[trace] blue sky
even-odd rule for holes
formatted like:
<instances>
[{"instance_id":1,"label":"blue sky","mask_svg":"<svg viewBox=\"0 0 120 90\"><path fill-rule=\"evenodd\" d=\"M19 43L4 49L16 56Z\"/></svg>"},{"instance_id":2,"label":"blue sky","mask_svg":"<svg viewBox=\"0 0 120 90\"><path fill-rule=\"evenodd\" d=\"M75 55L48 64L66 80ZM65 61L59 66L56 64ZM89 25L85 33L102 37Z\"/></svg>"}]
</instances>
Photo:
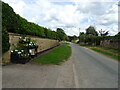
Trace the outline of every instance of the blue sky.
<instances>
[{"instance_id":1,"label":"blue sky","mask_svg":"<svg viewBox=\"0 0 120 90\"><path fill-rule=\"evenodd\" d=\"M51 4L60 5L75 5L75 3L70 1L71 2L58 2L54 1L50 3L53 3Z\"/></svg>"},{"instance_id":2,"label":"blue sky","mask_svg":"<svg viewBox=\"0 0 120 90\"><path fill-rule=\"evenodd\" d=\"M85 32L85 29L89 27L90 25L95 26L96 30L98 31L101 29L105 30L109 30L109 35L113 35L117 34L118 30L118 0L79 0L2 0L12 6L15 12L28 20L28 21L36 23L43 26L51 29L54 30L59 27L59 28L63 28L68 35L79 35L79 28L81 32Z\"/></svg>"}]
</instances>

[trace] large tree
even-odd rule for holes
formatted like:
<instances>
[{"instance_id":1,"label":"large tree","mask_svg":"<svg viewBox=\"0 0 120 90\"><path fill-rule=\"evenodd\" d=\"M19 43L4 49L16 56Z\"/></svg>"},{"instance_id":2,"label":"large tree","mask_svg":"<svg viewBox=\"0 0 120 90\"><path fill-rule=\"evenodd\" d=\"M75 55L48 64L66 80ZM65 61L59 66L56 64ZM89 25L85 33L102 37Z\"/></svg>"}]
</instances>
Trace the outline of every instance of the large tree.
<instances>
[{"instance_id":1,"label":"large tree","mask_svg":"<svg viewBox=\"0 0 120 90\"><path fill-rule=\"evenodd\" d=\"M89 26L86 30L86 35L91 35L98 36L98 33L93 26Z\"/></svg>"}]
</instances>

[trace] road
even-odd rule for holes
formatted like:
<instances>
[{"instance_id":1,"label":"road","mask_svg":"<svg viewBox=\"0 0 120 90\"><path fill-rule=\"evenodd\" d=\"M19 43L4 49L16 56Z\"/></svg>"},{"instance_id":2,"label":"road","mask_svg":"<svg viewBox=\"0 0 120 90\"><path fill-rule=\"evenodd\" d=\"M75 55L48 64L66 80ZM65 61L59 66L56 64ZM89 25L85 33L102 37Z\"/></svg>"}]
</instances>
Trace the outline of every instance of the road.
<instances>
[{"instance_id":1,"label":"road","mask_svg":"<svg viewBox=\"0 0 120 90\"><path fill-rule=\"evenodd\" d=\"M76 80L79 84L78 83L78 87L83 88L109 88L113 88L118 87L118 62L107 57L97 53L93 51L83 47L81 47L77 45L72 45L73 49L73 52L74 56L73 54L74 59L73 62L75 67L77 78L77 80Z\"/></svg>"},{"instance_id":2,"label":"road","mask_svg":"<svg viewBox=\"0 0 120 90\"><path fill-rule=\"evenodd\" d=\"M97 53L93 51L75 44L71 44L70 46L72 47L72 54L70 58L66 61L60 65L44 65L34 64L28 63L24 65L19 64L15 64L9 65L3 67L3 88L117 88L118 86L118 62L110 58L103 55Z\"/></svg>"}]
</instances>

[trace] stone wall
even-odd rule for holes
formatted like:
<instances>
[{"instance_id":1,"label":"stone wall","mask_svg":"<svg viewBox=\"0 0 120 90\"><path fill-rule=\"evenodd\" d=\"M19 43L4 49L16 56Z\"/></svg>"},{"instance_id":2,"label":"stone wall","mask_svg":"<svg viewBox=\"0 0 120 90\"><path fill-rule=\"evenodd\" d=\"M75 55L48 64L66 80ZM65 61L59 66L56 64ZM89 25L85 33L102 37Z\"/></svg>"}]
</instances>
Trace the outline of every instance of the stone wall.
<instances>
[{"instance_id":1,"label":"stone wall","mask_svg":"<svg viewBox=\"0 0 120 90\"><path fill-rule=\"evenodd\" d=\"M26 36L29 37L33 40L36 40L38 47L38 52L40 52L48 49L56 46L60 44L58 40L54 40L50 39L41 38L33 36L28 36L30 35ZM10 50L2 55L3 62L6 63L10 62L10 51L16 48L17 44L19 41L19 37L21 37L21 35L19 34L9 33L9 38L10 46Z\"/></svg>"},{"instance_id":2,"label":"stone wall","mask_svg":"<svg viewBox=\"0 0 120 90\"><path fill-rule=\"evenodd\" d=\"M108 48L119 49L120 45L119 47L120 41L120 40L114 40L110 39L112 40L105 40L100 42L100 45Z\"/></svg>"}]
</instances>

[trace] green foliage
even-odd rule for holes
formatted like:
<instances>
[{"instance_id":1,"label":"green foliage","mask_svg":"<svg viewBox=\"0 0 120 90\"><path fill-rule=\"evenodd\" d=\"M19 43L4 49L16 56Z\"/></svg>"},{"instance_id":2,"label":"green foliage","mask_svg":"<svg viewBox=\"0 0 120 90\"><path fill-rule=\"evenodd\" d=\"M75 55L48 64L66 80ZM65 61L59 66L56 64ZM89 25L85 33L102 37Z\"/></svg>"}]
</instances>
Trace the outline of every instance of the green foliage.
<instances>
[{"instance_id":1,"label":"green foliage","mask_svg":"<svg viewBox=\"0 0 120 90\"><path fill-rule=\"evenodd\" d=\"M119 35L113 36L96 36L83 34L83 36L82 34L79 38L79 42L83 42L89 45L94 45L92 44L96 45L100 45L100 42L106 40L111 40L112 41L117 40L119 43L120 39L120 36Z\"/></svg>"},{"instance_id":2,"label":"green foliage","mask_svg":"<svg viewBox=\"0 0 120 90\"><path fill-rule=\"evenodd\" d=\"M57 28L58 37L60 38L58 38L60 41L64 40L68 40L68 37L65 33L63 29L59 28Z\"/></svg>"},{"instance_id":3,"label":"green foliage","mask_svg":"<svg viewBox=\"0 0 120 90\"><path fill-rule=\"evenodd\" d=\"M85 42L86 38L86 35L85 34L81 34L79 37L79 41L81 42Z\"/></svg>"},{"instance_id":4,"label":"green foliage","mask_svg":"<svg viewBox=\"0 0 120 90\"><path fill-rule=\"evenodd\" d=\"M80 44L82 42L88 45L100 45L100 42L106 40L113 40L114 41L115 40L120 41L120 35L118 34L114 36L106 36L108 33L108 31L104 31L102 30L98 32L102 35L100 36L98 36L98 34L94 27L92 26L88 26L90 27L86 29L86 33L80 32L79 40Z\"/></svg>"},{"instance_id":5,"label":"green foliage","mask_svg":"<svg viewBox=\"0 0 120 90\"><path fill-rule=\"evenodd\" d=\"M83 42L89 45L95 44L96 45L101 42L99 41L98 37L98 34L94 27L93 26L89 26L86 30L86 33L82 32L81 33L80 31L79 42Z\"/></svg>"},{"instance_id":6,"label":"green foliage","mask_svg":"<svg viewBox=\"0 0 120 90\"><path fill-rule=\"evenodd\" d=\"M98 33L93 26L89 26L86 30L86 34L89 35L90 34L96 36L98 36Z\"/></svg>"},{"instance_id":7,"label":"green foliage","mask_svg":"<svg viewBox=\"0 0 120 90\"><path fill-rule=\"evenodd\" d=\"M8 31L15 32L16 30L14 26L16 25L16 17L14 17L15 15L15 13L11 7L7 4L3 2L2 3L2 23L3 27L5 27Z\"/></svg>"},{"instance_id":8,"label":"green foliage","mask_svg":"<svg viewBox=\"0 0 120 90\"><path fill-rule=\"evenodd\" d=\"M84 32L80 32L80 35L79 36L86 34Z\"/></svg>"},{"instance_id":9,"label":"green foliage","mask_svg":"<svg viewBox=\"0 0 120 90\"><path fill-rule=\"evenodd\" d=\"M2 18L3 24L2 22L3 27L4 27L6 28L8 32L17 33L25 35L29 35L38 36L44 38L54 39L59 40L67 40L68 38L66 34L65 35L64 31L60 32L62 31L58 32L60 31L56 32L51 30L38 25L39 24L31 23L33 22L28 22L27 20L23 18L19 15L15 13L11 7L7 4L3 2L2 3Z\"/></svg>"},{"instance_id":10,"label":"green foliage","mask_svg":"<svg viewBox=\"0 0 120 90\"><path fill-rule=\"evenodd\" d=\"M9 36L7 31L5 27L3 27L2 30L2 53L3 53L9 50L10 45L9 42Z\"/></svg>"}]
</instances>

